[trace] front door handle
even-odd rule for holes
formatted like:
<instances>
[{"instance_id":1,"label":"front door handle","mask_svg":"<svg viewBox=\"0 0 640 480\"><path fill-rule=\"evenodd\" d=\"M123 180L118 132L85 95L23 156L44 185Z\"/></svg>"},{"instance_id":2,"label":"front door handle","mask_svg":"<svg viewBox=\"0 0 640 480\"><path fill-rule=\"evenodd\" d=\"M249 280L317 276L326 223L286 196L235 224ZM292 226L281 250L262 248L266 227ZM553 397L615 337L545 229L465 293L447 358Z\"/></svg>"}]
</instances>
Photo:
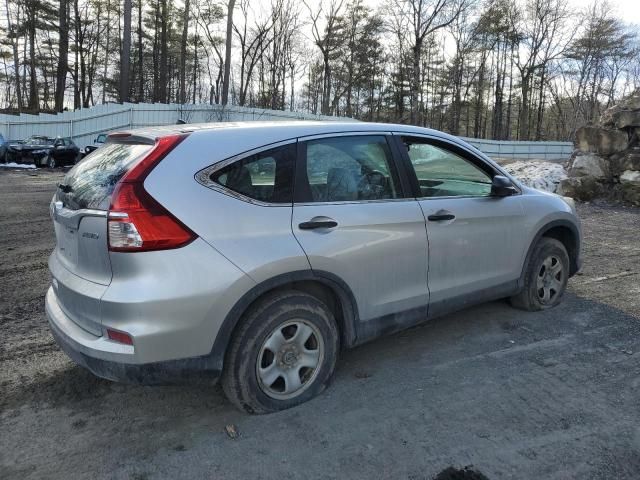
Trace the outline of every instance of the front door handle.
<instances>
[{"instance_id":1,"label":"front door handle","mask_svg":"<svg viewBox=\"0 0 640 480\"><path fill-rule=\"evenodd\" d=\"M300 223L298 227L302 230L310 230L324 228L335 228L339 224L335 220L326 218L314 218L309 221Z\"/></svg>"},{"instance_id":2,"label":"front door handle","mask_svg":"<svg viewBox=\"0 0 640 480\"><path fill-rule=\"evenodd\" d=\"M449 212L438 212L438 213L430 215L427 217L429 221L442 221L453 220L455 219L455 215Z\"/></svg>"}]
</instances>

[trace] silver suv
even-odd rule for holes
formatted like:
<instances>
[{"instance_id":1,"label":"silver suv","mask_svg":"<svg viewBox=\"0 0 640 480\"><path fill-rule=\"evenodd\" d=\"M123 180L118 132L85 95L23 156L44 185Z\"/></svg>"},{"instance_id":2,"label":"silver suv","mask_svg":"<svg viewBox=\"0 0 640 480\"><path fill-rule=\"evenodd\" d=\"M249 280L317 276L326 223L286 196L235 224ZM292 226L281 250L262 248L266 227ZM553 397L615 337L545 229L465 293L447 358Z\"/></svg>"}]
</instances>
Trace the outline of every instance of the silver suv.
<instances>
[{"instance_id":1,"label":"silver suv","mask_svg":"<svg viewBox=\"0 0 640 480\"><path fill-rule=\"evenodd\" d=\"M558 305L569 278L580 269L580 225L571 200L525 187L479 151L459 139L436 131L403 125L321 122L272 122L176 126L111 134L105 144L70 170L58 188L50 207L58 243L48 262L53 279L46 297L46 310L53 334L68 356L97 375L111 380L156 383L198 372L221 378L225 393L234 404L248 412L261 413L284 409L308 400L327 388L340 350L480 302L509 297L513 305L530 311Z\"/></svg>"}]
</instances>

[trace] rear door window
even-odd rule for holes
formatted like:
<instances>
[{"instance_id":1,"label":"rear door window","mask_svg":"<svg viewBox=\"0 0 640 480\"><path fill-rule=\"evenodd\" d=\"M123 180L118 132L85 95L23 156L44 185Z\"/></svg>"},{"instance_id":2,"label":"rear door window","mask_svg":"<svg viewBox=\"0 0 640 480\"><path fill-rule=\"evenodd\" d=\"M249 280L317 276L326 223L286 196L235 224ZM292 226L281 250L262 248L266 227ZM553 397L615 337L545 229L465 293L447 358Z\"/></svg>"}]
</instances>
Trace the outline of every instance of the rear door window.
<instances>
[{"instance_id":1,"label":"rear door window","mask_svg":"<svg viewBox=\"0 0 640 480\"><path fill-rule=\"evenodd\" d=\"M306 176L301 183L300 201L311 202L365 201L394 199L400 196L399 184L392 166L391 152L384 135L363 135L361 136L346 136L323 138L306 142Z\"/></svg>"},{"instance_id":2,"label":"rear door window","mask_svg":"<svg viewBox=\"0 0 640 480\"><path fill-rule=\"evenodd\" d=\"M117 183L128 170L142 157L152 149L153 145L143 144L110 143L95 151L73 167L66 175L57 192L57 199L63 202L65 207L73 210L86 208L101 209L108 209L110 197Z\"/></svg>"}]
</instances>

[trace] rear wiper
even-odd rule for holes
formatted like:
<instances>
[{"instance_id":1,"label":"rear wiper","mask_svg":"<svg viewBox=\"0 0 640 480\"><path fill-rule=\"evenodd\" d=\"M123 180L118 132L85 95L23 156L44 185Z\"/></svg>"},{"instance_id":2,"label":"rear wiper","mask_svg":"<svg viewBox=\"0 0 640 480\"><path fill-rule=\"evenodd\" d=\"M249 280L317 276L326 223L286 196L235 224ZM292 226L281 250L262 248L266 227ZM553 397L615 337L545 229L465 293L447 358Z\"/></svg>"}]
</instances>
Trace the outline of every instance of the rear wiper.
<instances>
[{"instance_id":1,"label":"rear wiper","mask_svg":"<svg viewBox=\"0 0 640 480\"><path fill-rule=\"evenodd\" d=\"M69 193L73 191L73 189L70 185L60 184L58 186L60 190L64 193Z\"/></svg>"}]
</instances>

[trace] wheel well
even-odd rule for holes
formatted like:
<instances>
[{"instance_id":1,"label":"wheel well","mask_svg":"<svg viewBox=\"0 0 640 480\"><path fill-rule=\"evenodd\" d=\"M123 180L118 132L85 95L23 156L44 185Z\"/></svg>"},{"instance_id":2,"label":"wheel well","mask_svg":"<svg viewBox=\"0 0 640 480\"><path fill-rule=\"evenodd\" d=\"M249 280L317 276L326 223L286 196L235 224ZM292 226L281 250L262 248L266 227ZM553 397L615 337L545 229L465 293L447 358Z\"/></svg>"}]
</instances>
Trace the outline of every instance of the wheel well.
<instances>
[{"instance_id":1,"label":"wheel well","mask_svg":"<svg viewBox=\"0 0 640 480\"><path fill-rule=\"evenodd\" d=\"M313 280L295 280L274 287L263 292L244 308L243 314L261 301L266 296L278 292L290 290L295 290L303 292L313 296L323 302L333 314L340 334L340 341L342 346L349 346L353 344L355 340L355 334L353 328L353 310L345 293L321 281ZM237 324L233 330L237 329Z\"/></svg>"},{"instance_id":2,"label":"wheel well","mask_svg":"<svg viewBox=\"0 0 640 480\"><path fill-rule=\"evenodd\" d=\"M570 264L570 275L573 275L577 272L578 268L577 262L579 249L578 240L574 232L569 228L565 226L555 226L544 232L542 236L555 239L561 242L565 247L569 256Z\"/></svg>"}]
</instances>

